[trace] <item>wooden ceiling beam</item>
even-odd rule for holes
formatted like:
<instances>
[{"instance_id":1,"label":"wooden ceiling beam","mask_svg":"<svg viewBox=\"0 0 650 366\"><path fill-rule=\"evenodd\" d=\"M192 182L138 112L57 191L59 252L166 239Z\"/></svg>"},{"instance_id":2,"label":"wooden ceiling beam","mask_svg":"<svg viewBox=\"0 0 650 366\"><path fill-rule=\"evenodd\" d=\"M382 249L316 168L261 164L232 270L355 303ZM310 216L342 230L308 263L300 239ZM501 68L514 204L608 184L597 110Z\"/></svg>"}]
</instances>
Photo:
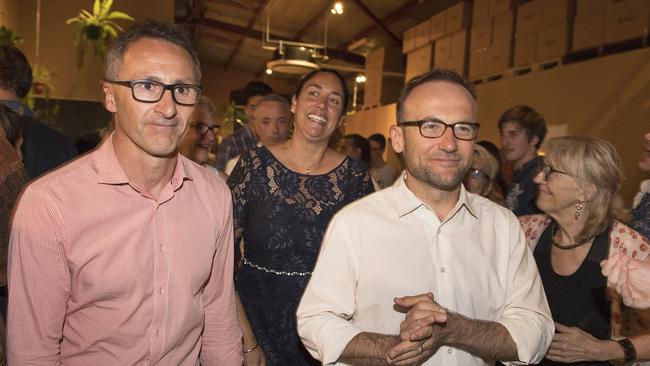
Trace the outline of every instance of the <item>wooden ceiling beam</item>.
<instances>
[{"instance_id":1,"label":"wooden ceiling beam","mask_svg":"<svg viewBox=\"0 0 650 366\"><path fill-rule=\"evenodd\" d=\"M258 31L254 29L250 29L236 25L212 19L204 18L200 20L192 22L192 24L209 27L232 33L238 35L250 38L262 40L264 36L263 32ZM361 65L365 65L365 58L362 56L348 52L347 50L331 48L327 48L327 55L330 57L339 59L351 63ZM287 37L271 34L270 37L277 39L282 39Z\"/></svg>"},{"instance_id":2,"label":"wooden ceiling beam","mask_svg":"<svg viewBox=\"0 0 650 366\"><path fill-rule=\"evenodd\" d=\"M250 20L247 26L247 29L252 30L254 25L257 21L259 17L264 11L268 3L268 0L262 0L259 4L253 15ZM243 36L237 43L224 66L224 70L228 69L236 56L239 52L244 42L245 38Z\"/></svg>"},{"instance_id":3,"label":"wooden ceiling beam","mask_svg":"<svg viewBox=\"0 0 650 366\"><path fill-rule=\"evenodd\" d=\"M388 27L384 22L380 19L360 0L352 0L366 15L372 19L376 26L379 26L386 34L392 38L395 44L399 44L401 42L401 38L397 37Z\"/></svg>"},{"instance_id":4,"label":"wooden ceiling beam","mask_svg":"<svg viewBox=\"0 0 650 366\"><path fill-rule=\"evenodd\" d=\"M382 19L381 18L381 23L388 26L396 21L401 19L414 9L416 7L421 4L421 0L411 0L393 12ZM371 26L356 34L350 41L355 41L367 36L371 32L377 27L376 23Z\"/></svg>"}]
</instances>

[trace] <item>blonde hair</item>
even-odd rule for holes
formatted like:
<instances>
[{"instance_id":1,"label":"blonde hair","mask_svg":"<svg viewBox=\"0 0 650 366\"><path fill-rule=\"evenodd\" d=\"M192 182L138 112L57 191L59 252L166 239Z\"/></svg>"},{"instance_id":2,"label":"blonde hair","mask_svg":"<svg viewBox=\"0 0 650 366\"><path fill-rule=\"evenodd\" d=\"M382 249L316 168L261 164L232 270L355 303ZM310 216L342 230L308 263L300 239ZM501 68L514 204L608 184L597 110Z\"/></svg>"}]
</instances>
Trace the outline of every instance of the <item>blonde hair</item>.
<instances>
[{"instance_id":1,"label":"blonde hair","mask_svg":"<svg viewBox=\"0 0 650 366\"><path fill-rule=\"evenodd\" d=\"M626 216L622 206L622 201L618 195L621 187L622 175L622 168L618 154L614 146L608 142L599 138L571 136L550 139L547 143L546 150L547 150L546 159L554 168L565 172L574 178L581 188L587 189L591 186L594 190L594 194L588 202L584 202L584 210L583 214L588 216L584 227L574 240L578 242L584 239L592 237L603 232L609 228L615 219L623 220Z\"/></svg>"},{"instance_id":2,"label":"blonde hair","mask_svg":"<svg viewBox=\"0 0 650 366\"><path fill-rule=\"evenodd\" d=\"M474 147L474 153L480 158L484 165L485 172L489 177L492 182L494 180L499 169L499 163L494 156L490 153L482 146L475 144Z\"/></svg>"}]
</instances>

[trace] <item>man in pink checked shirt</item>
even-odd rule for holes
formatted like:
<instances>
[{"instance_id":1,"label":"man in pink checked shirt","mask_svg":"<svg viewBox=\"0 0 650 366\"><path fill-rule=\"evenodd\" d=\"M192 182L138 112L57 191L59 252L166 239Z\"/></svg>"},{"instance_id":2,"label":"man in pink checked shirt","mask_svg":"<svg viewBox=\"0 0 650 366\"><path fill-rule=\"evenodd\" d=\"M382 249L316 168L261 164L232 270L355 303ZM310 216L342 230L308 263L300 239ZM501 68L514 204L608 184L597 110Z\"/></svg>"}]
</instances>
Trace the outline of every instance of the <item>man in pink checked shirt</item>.
<instances>
[{"instance_id":1,"label":"man in pink checked shirt","mask_svg":"<svg viewBox=\"0 0 650 366\"><path fill-rule=\"evenodd\" d=\"M238 365L242 364L241 333L236 316L233 285L233 238L231 197L226 184L204 168L178 154L177 147L200 95L200 64L187 35L176 26L150 21L133 27L118 37L109 53L103 88L106 108L114 115L115 130L97 150L37 180L28 187L19 202L12 226L8 269L9 289L7 356L10 365Z\"/></svg>"}]
</instances>

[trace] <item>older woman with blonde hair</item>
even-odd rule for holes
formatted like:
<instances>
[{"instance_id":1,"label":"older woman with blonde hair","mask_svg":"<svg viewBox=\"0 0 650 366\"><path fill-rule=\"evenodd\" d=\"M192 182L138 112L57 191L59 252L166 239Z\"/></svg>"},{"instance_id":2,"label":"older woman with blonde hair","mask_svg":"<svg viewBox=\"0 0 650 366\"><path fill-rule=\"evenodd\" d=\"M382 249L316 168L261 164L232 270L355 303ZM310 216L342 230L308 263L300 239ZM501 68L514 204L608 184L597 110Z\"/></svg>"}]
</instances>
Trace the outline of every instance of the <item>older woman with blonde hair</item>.
<instances>
[{"instance_id":1,"label":"older woman with blonde hair","mask_svg":"<svg viewBox=\"0 0 650 366\"><path fill-rule=\"evenodd\" d=\"M468 191L485 197L496 203L505 206L505 200L496 181L496 177L499 170L499 163L495 157L482 146L478 144L474 146L474 153L471 167L466 174L464 180L465 187Z\"/></svg>"},{"instance_id":2,"label":"older woman with blonde hair","mask_svg":"<svg viewBox=\"0 0 650 366\"><path fill-rule=\"evenodd\" d=\"M557 365L564 364L587 365L628 364L634 361L650 360L650 329L648 312L623 307L618 295L607 286L607 279L601 273L600 262L609 256L619 253L638 260L648 261L647 244L638 233L618 221L624 215L618 195L622 178L620 162L615 148L604 140L587 137L563 137L548 141L543 168L534 179L539 188L537 206L546 214L525 216L519 218L538 266L549 304L556 326L556 333L542 365Z\"/></svg>"}]
</instances>

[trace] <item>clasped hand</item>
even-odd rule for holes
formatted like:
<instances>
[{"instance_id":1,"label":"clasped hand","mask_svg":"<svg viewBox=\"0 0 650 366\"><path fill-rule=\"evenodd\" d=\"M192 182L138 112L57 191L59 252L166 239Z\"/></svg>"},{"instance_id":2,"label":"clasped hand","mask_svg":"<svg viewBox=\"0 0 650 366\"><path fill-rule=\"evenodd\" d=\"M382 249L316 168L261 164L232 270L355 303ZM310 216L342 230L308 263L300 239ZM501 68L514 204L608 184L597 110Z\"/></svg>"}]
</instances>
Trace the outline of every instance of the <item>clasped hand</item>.
<instances>
[{"instance_id":1,"label":"clasped hand","mask_svg":"<svg viewBox=\"0 0 650 366\"><path fill-rule=\"evenodd\" d=\"M400 323L400 342L388 352L387 362L396 366L417 365L421 364L432 356L442 344L442 334L440 326L447 321L447 313L445 309L435 302L432 293L427 293L413 296L407 296L394 299L395 305L398 310L406 313L406 318Z\"/></svg>"}]
</instances>

